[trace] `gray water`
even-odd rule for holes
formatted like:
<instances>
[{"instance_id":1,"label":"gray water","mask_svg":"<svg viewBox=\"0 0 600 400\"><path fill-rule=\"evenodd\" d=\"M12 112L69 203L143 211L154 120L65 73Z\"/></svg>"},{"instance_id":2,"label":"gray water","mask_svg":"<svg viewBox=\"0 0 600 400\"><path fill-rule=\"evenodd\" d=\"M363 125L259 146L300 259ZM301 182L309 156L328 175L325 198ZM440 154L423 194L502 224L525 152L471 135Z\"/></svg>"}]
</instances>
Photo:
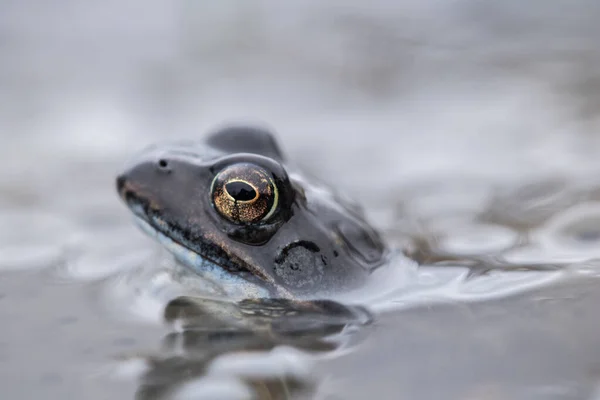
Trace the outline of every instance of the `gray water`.
<instances>
[{"instance_id":1,"label":"gray water","mask_svg":"<svg viewBox=\"0 0 600 400\"><path fill-rule=\"evenodd\" d=\"M598 108L600 98L599 5L591 0L502 1L451 0L355 1L258 1L224 0L218 2L7 0L0 3L0 132L2 136L0 182L0 381L4 399L48 398L127 399L142 396L144 384L166 384L177 398L229 399L252 398L252 390L267 399L296 395L320 399L600 399L599 325L600 211ZM170 351L185 354L186 348L164 349L174 328L163 324L162 311L174 289L168 273L155 265L157 246L137 230L114 192L114 176L130 155L154 141L167 138L199 138L215 125L228 121L263 121L277 129L283 149L295 163L362 203L372 221L401 253L418 262L418 268L399 253L374 284L348 298L367 305L376 313L375 324L341 336L341 345L315 354L285 345L249 354L234 352L197 364L159 358ZM273 380L281 386L265 395ZM249 386L248 377L265 384Z\"/></svg>"}]
</instances>

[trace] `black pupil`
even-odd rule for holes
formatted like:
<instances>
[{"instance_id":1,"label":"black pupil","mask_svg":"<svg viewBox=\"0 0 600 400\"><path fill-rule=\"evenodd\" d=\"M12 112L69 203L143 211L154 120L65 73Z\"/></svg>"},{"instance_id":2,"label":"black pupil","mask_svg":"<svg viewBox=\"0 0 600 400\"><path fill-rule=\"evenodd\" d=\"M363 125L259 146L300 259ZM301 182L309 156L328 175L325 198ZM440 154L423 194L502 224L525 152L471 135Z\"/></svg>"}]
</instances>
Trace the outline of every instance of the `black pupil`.
<instances>
[{"instance_id":1,"label":"black pupil","mask_svg":"<svg viewBox=\"0 0 600 400\"><path fill-rule=\"evenodd\" d=\"M248 201L252 200L256 197L257 193L252 186L244 182L238 181L233 181L235 182L230 182L225 185L225 187L230 196L234 198L237 201Z\"/></svg>"}]
</instances>

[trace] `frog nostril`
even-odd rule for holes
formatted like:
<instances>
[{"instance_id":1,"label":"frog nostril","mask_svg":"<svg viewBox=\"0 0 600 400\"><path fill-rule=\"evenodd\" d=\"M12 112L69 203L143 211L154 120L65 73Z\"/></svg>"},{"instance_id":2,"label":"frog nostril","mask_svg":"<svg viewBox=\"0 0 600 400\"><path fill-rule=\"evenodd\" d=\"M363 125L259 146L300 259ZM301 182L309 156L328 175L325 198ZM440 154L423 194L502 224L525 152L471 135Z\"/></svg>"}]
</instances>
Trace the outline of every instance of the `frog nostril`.
<instances>
[{"instance_id":1,"label":"frog nostril","mask_svg":"<svg viewBox=\"0 0 600 400\"><path fill-rule=\"evenodd\" d=\"M159 159L158 164L159 169L166 170L169 168L169 164L167 160L165 159Z\"/></svg>"},{"instance_id":2,"label":"frog nostril","mask_svg":"<svg viewBox=\"0 0 600 400\"><path fill-rule=\"evenodd\" d=\"M122 194L126 181L126 179L124 175L119 175L117 178L116 182L117 188L118 193Z\"/></svg>"}]
</instances>

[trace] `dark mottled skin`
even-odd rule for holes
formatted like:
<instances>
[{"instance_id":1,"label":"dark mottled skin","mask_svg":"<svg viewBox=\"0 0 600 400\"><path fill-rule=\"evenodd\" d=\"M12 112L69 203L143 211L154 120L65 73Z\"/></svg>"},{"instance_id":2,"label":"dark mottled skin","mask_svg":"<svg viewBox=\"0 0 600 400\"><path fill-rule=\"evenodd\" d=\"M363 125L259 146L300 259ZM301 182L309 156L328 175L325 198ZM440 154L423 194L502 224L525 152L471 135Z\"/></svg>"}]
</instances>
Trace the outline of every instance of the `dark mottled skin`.
<instances>
[{"instance_id":1,"label":"dark mottled skin","mask_svg":"<svg viewBox=\"0 0 600 400\"><path fill-rule=\"evenodd\" d=\"M343 201L336 195L297 174L288 175L284 158L272 134L261 128L242 126L231 126L216 131L200 142L180 142L153 146L141 153L117 179L118 191L133 211L153 227L193 252L250 282L258 282L275 296L285 292L299 297L316 296L359 286L375 268L382 264L386 250L378 235L367 223L356 207ZM237 223L223 217L215 208L211 194L211 184L217 174L227 168L240 163L250 163L266 170L277 187L279 198L275 212L265 222Z\"/></svg>"}]
</instances>

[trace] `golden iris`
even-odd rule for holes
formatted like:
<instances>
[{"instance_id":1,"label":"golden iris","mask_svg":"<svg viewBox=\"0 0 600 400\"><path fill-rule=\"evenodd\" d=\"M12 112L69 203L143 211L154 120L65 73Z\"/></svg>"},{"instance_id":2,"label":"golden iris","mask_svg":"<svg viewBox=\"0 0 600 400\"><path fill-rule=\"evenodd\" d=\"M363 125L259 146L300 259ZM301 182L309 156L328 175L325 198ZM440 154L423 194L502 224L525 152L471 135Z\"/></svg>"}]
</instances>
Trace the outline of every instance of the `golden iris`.
<instances>
[{"instance_id":1,"label":"golden iris","mask_svg":"<svg viewBox=\"0 0 600 400\"><path fill-rule=\"evenodd\" d=\"M277 207L278 199L278 190L269 173L265 169L252 164L242 163L230 166L218 173L212 182L211 193L213 204L220 215L232 222L243 224L255 223L266 220L272 216Z\"/></svg>"}]
</instances>

